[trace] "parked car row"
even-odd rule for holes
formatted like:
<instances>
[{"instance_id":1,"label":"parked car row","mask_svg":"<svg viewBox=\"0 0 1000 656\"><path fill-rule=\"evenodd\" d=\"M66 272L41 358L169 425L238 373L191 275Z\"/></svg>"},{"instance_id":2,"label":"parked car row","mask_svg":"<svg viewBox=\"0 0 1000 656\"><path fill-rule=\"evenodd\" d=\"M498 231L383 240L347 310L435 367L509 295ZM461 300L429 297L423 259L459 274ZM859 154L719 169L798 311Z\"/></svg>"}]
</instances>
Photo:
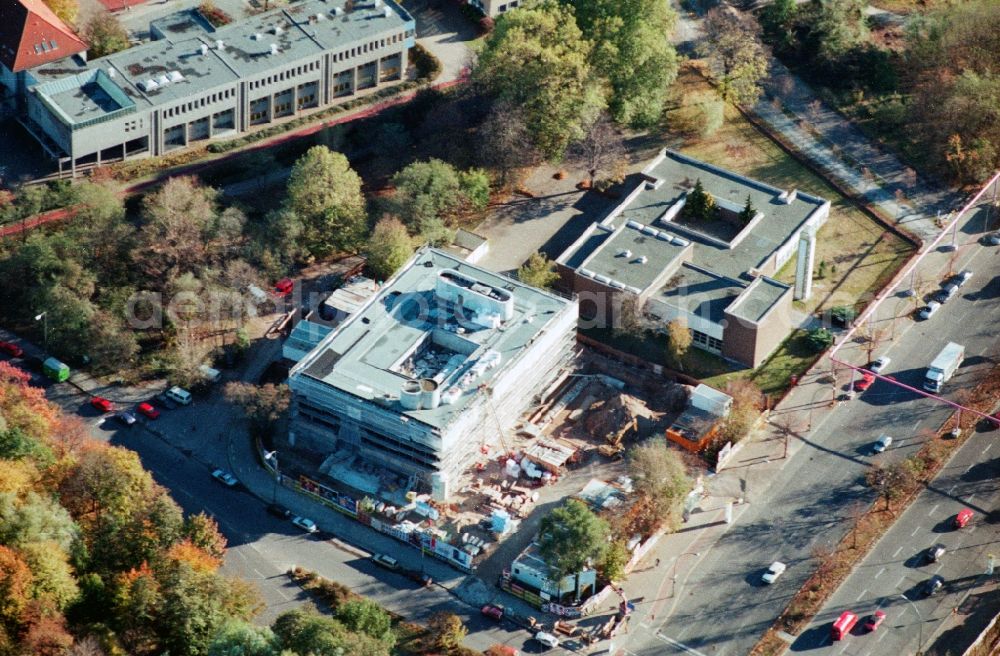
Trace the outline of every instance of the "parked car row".
<instances>
[{"instance_id":1,"label":"parked car row","mask_svg":"<svg viewBox=\"0 0 1000 656\"><path fill-rule=\"evenodd\" d=\"M970 280L973 275L972 270L964 270L947 280L935 294L932 300L917 312L917 317L922 320L929 319L938 312L942 305L956 296L961 288Z\"/></svg>"}]
</instances>

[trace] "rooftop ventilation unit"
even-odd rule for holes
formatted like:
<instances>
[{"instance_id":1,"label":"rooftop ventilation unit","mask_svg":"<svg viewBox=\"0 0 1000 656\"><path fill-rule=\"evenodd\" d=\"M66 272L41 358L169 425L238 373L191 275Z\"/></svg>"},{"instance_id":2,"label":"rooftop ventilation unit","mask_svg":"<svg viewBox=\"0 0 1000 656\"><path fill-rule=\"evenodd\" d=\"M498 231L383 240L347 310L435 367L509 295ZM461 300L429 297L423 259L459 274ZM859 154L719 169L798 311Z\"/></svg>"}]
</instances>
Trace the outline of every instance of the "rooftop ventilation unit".
<instances>
[{"instance_id":1,"label":"rooftop ventilation unit","mask_svg":"<svg viewBox=\"0 0 1000 656\"><path fill-rule=\"evenodd\" d=\"M199 48L201 55L207 55L207 54L209 50L209 45L202 43Z\"/></svg>"},{"instance_id":2,"label":"rooftop ventilation unit","mask_svg":"<svg viewBox=\"0 0 1000 656\"><path fill-rule=\"evenodd\" d=\"M382 0L374 0L374 6L376 9L381 8L382 4Z\"/></svg>"},{"instance_id":3,"label":"rooftop ventilation unit","mask_svg":"<svg viewBox=\"0 0 1000 656\"><path fill-rule=\"evenodd\" d=\"M583 268L579 269L578 270L578 274L587 277L591 277L591 278L595 277L595 273L587 269Z\"/></svg>"},{"instance_id":4,"label":"rooftop ventilation unit","mask_svg":"<svg viewBox=\"0 0 1000 656\"><path fill-rule=\"evenodd\" d=\"M630 228L635 229L641 229L642 225L637 222L633 220L629 220L626 225Z\"/></svg>"},{"instance_id":5,"label":"rooftop ventilation unit","mask_svg":"<svg viewBox=\"0 0 1000 656\"><path fill-rule=\"evenodd\" d=\"M170 82L177 82L181 81L185 78L179 70L174 70L167 73L167 76Z\"/></svg>"},{"instance_id":6,"label":"rooftop ventilation unit","mask_svg":"<svg viewBox=\"0 0 1000 656\"><path fill-rule=\"evenodd\" d=\"M641 229L642 234L643 233L652 236L656 235L658 231L652 227L646 226Z\"/></svg>"},{"instance_id":7,"label":"rooftop ventilation unit","mask_svg":"<svg viewBox=\"0 0 1000 656\"><path fill-rule=\"evenodd\" d=\"M648 257L645 255L641 255L643 256L638 257L634 262L638 264L644 264L648 262Z\"/></svg>"},{"instance_id":8,"label":"rooftop ventilation unit","mask_svg":"<svg viewBox=\"0 0 1000 656\"><path fill-rule=\"evenodd\" d=\"M609 284L613 282L609 277L602 275L595 275L594 278L597 281L604 284Z\"/></svg>"},{"instance_id":9,"label":"rooftop ventilation unit","mask_svg":"<svg viewBox=\"0 0 1000 656\"><path fill-rule=\"evenodd\" d=\"M344 13L344 9L340 6L336 6L333 10L334 15L339 16L343 14Z\"/></svg>"},{"instance_id":10,"label":"rooftop ventilation unit","mask_svg":"<svg viewBox=\"0 0 1000 656\"><path fill-rule=\"evenodd\" d=\"M116 74L116 72L113 68L109 68L108 70L107 68L107 73L110 78L115 78Z\"/></svg>"},{"instance_id":11,"label":"rooftop ventilation unit","mask_svg":"<svg viewBox=\"0 0 1000 656\"><path fill-rule=\"evenodd\" d=\"M171 83L169 78L164 74L157 77L155 81L160 86L165 86Z\"/></svg>"},{"instance_id":12,"label":"rooftop ventilation unit","mask_svg":"<svg viewBox=\"0 0 1000 656\"><path fill-rule=\"evenodd\" d=\"M279 48L277 44L275 43L271 43L270 45L270 49L269 51L271 55L275 55L279 53Z\"/></svg>"},{"instance_id":13,"label":"rooftop ventilation unit","mask_svg":"<svg viewBox=\"0 0 1000 656\"><path fill-rule=\"evenodd\" d=\"M318 13L315 15L315 19L317 22L325 20L325 15L322 13Z\"/></svg>"},{"instance_id":14,"label":"rooftop ventilation unit","mask_svg":"<svg viewBox=\"0 0 1000 656\"><path fill-rule=\"evenodd\" d=\"M797 195L797 189L793 189L786 192L782 192L779 196L779 200L784 204L789 205L796 199Z\"/></svg>"},{"instance_id":15,"label":"rooftop ventilation unit","mask_svg":"<svg viewBox=\"0 0 1000 656\"><path fill-rule=\"evenodd\" d=\"M626 258L627 258L631 257L632 253L629 249L624 249L619 252L619 256Z\"/></svg>"},{"instance_id":16,"label":"rooftop ventilation unit","mask_svg":"<svg viewBox=\"0 0 1000 656\"><path fill-rule=\"evenodd\" d=\"M220 40L216 40L216 49L219 51L224 51L225 49L225 45L224 41Z\"/></svg>"},{"instance_id":17,"label":"rooftop ventilation unit","mask_svg":"<svg viewBox=\"0 0 1000 656\"><path fill-rule=\"evenodd\" d=\"M671 238L671 243L681 247L685 247L689 244L688 240L676 236Z\"/></svg>"},{"instance_id":18,"label":"rooftop ventilation unit","mask_svg":"<svg viewBox=\"0 0 1000 656\"><path fill-rule=\"evenodd\" d=\"M385 18L390 18L392 14L392 9L388 6L386 6L383 13Z\"/></svg>"},{"instance_id":19,"label":"rooftop ventilation unit","mask_svg":"<svg viewBox=\"0 0 1000 656\"><path fill-rule=\"evenodd\" d=\"M639 288L632 286L628 286L624 288L630 292L637 295L641 293L641 291Z\"/></svg>"},{"instance_id":20,"label":"rooftop ventilation unit","mask_svg":"<svg viewBox=\"0 0 1000 656\"><path fill-rule=\"evenodd\" d=\"M252 38L253 40L258 41L262 40L263 36L260 32L252 34Z\"/></svg>"},{"instance_id":21,"label":"rooftop ventilation unit","mask_svg":"<svg viewBox=\"0 0 1000 656\"><path fill-rule=\"evenodd\" d=\"M672 241L670 235L665 232L661 231L659 231L656 236L657 239L668 242Z\"/></svg>"},{"instance_id":22,"label":"rooftop ventilation unit","mask_svg":"<svg viewBox=\"0 0 1000 656\"><path fill-rule=\"evenodd\" d=\"M154 79L147 79L142 85L145 91L152 91L158 89L159 85Z\"/></svg>"},{"instance_id":23,"label":"rooftop ventilation unit","mask_svg":"<svg viewBox=\"0 0 1000 656\"><path fill-rule=\"evenodd\" d=\"M609 285L614 288L619 289L625 289L626 287L623 283L616 280L610 280Z\"/></svg>"}]
</instances>

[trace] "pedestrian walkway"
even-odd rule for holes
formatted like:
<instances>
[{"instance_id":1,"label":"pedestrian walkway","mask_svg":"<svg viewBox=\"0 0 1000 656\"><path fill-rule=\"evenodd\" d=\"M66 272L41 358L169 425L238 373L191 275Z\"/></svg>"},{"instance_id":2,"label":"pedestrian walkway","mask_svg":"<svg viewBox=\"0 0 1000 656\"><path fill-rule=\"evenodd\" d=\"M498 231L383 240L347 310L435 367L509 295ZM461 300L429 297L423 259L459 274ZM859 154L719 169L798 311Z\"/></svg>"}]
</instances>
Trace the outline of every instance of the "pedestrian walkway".
<instances>
[{"instance_id":1,"label":"pedestrian walkway","mask_svg":"<svg viewBox=\"0 0 1000 656\"><path fill-rule=\"evenodd\" d=\"M821 101L809 86L791 72L779 61L772 57L764 96L753 109L753 113L809 160L842 185L874 205L887 217L925 242L930 240L939 233L938 215L952 211L958 202L959 195L923 178L893 155L873 144L870 139L837 112Z\"/></svg>"}]
</instances>

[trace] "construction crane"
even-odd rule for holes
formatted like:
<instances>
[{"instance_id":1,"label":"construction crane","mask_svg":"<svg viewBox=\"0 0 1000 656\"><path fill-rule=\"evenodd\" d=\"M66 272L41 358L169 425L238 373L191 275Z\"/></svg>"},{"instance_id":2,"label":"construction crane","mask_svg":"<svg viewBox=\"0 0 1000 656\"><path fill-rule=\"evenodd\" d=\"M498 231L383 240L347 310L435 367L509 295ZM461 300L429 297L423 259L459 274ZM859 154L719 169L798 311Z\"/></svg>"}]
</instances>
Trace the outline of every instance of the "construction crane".
<instances>
[{"instance_id":1,"label":"construction crane","mask_svg":"<svg viewBox=\"0 0 1000 656\"><path fill-rule=\"evenodd\" d=\"M505 456L511 452L508 448L505 438L503 428L498 417L492 401L492 389L489 385L484 383L477 388L477 391L485 393L488 409L496 425L501 446ZM485 443L485 435L484 440Z\"/></svg>"}]
</instances>

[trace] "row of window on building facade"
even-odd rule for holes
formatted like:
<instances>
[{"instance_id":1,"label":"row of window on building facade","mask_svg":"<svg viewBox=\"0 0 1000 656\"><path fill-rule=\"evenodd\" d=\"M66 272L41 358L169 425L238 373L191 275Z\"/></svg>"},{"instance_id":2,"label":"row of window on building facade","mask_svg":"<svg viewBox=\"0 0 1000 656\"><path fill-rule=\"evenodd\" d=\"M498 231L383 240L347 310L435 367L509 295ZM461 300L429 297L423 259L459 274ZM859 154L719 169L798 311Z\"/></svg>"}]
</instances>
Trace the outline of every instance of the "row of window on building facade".
<instances>
[{"instance_id":1,"label":"row of window on building facade","mask_svg":"<svg viewBox=\"0 0 1000 656\"><path fill-rule=\"evenodd\" d=\"M163 117L168 118L182 114L215 102L235 97L236 93L236 89L226 89L209 95L194 101L166 109Z\"/></svg>"}]
</instances>

